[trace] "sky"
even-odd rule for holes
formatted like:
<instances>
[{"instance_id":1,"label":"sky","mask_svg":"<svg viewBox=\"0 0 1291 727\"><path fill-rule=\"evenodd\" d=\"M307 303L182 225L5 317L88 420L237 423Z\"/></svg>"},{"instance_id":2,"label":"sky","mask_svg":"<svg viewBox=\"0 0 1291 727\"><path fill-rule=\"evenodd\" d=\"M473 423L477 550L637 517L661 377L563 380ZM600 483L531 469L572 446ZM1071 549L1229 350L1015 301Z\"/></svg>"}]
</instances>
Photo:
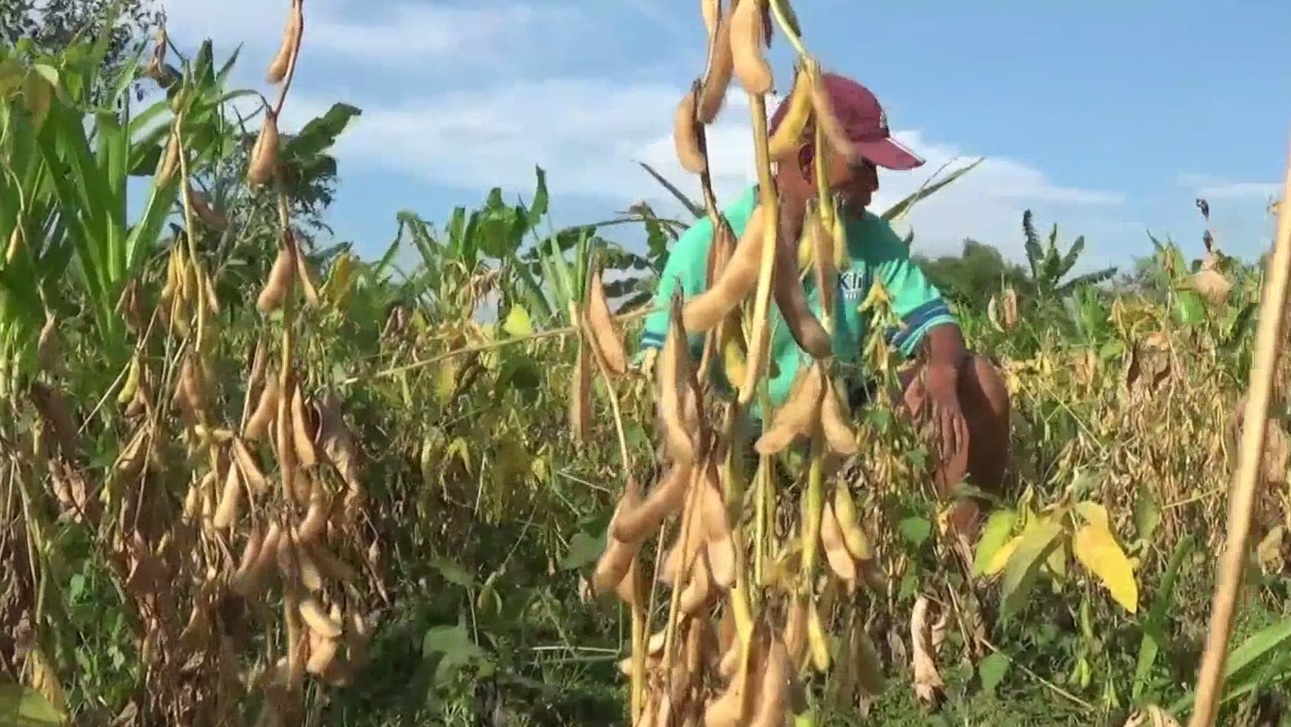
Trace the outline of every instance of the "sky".
<instances>
[{"instance_id":1,"label":"sky","mask_svg":"<svg viewBox=\"0 0 1291 727\"><path fill-rule=\"evenodd\" d=\"M1014 259L1022 260L1021 213L1031 208L1042 226L1058 223L1063 241L1086 236L1085 266L1122 265L1152 251L1147 231L1172 238L1200 256L1201 221L1193 199L1208 197L1216 239L1227 253L1253 258L1268 244L1273 224L1265 209L1287 166L1291 105L1282 67L1291 3L1275 0L1220 4L1212 0L1040 2L1017 0L886 2L802 0L795 6L808 48L826 68L854 77L878 94L896 134L929 161L921 170L883 173L877 209L914 190L944 163L986 162L911 212L917 253L955 254L967 236L992 244ZM328 221L364 254L379 255L393 238L400 209L442 223L455 205L476 206L495 185L511 198L532 197L535 164L547 170L555 227L605 219L643 199L670 216L685 216L665 191L636 165L644 160L687 191L698 191L697 179L679 169L671 143L671 119L677 102L703 68L706 41L697 0L382 0L305 0L306 28L300 65L282 122L289 131L341 100L364 110L336 147L342 185ZM242 44L234 85L272 92L262 75L278 46L287 0L168 0L169 32L182 49L211 38L221 60ZM719 200L729 200L754 179L749 104L735 92L708 135ZM770 53L779 84L792 80L792 52L780 36ZM642 237L616 229L606 235L635 246Z\"/></svg>"}]
</instances>

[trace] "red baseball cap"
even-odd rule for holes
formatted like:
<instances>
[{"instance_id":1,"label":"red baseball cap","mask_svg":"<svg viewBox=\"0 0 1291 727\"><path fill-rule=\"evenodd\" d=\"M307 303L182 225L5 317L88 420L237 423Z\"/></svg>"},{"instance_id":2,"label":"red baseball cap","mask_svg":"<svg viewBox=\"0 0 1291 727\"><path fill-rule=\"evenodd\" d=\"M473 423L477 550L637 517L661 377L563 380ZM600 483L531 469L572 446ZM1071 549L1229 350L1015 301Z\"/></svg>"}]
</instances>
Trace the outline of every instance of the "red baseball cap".
<instances>
[{"instance_id":1,"label":"red baseball cap","mask_svg":"<svg viewBox=\"0 0 1291 727\"><path fill-rule=\"evenodd\" d=\"M837 119L858 153L864 158L877 165L892 170L911 170L924 164L925 160L895 139L891 137L886 115L874 94L866 87L855 81L835 73L821 73L821 81ZM769 130L773 134L788 111L787 99L776 109L769 122Z\"/></svg>"}]
</instances>

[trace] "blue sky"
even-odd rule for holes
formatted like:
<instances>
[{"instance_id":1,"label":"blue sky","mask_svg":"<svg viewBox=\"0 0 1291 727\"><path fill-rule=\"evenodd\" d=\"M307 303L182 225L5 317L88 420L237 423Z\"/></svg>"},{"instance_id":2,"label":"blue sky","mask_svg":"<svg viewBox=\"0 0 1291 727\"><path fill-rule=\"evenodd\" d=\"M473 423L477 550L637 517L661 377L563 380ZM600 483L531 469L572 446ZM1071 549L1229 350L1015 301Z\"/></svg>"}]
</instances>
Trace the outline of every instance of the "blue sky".
<instances>
[{"instance_id":1,"label":"blue sky","mask_svg":"<svg viewBox=\"0 0 1291 727\"><path fill-rule=\"evenodd\" d=\"M913 3L804 0L797 7L808 45L827 67L854 76L878 93L898 134L930 160L922 170L884 175L881 205L910 191L944 162L986 156L987 162L912 214L917 249L931 255L955 250L966 235L1021 255L1020 212L1032 207L1043 224L1058 222L1066 237L1087 235L1088 264L1120 264L1151 250L1144 229L1171 234L1197 252L1201 224L1192 200L1200 193L1210 198L1219 244L1232 255L1257 255L1272 229L1264 209L1286 166L1291 97L1277 80L1291 3L1255 0L1223 5L1199 0L1141 0L1135 3L929 0ZM551 0L542 4L502 0L468 2L307 0L305 49L285 122L295 126L340 100L365 110L338 147L343 187L330 218L339 235L373 255L389 243L400 208L440 222L454 205L478 203L492 185L528 195L536 163L548 170L555 225L601 220L643 198L675 214L678 210L634 162L647 161L693 190L672 156L669 125L674 105L702 67L705 41L696 0ZM260 77L277 44L287 2L170 0L171 34L184 46L212 36L219 56L244 43L237 81L267 91ZM729 198L752 178L749 107L734 94L710 134L719 196ZM778 78L787 83L792 63L782 38L771 54Z\"/></svg>"}]
</instances>

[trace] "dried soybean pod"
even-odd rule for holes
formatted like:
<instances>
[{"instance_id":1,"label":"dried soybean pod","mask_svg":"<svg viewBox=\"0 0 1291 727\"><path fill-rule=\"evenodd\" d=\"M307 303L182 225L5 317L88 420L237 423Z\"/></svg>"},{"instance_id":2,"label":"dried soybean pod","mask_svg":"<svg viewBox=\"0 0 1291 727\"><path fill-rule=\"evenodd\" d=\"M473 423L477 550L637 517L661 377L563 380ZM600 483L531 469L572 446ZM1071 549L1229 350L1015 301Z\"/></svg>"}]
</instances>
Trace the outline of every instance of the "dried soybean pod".
<instances>
[{"instance_id":1,"label":"dried soybean pod","mask_svg":"<svg viewBox=\"0 0 1291 727\"><path fill-rule=\"evenodd\" d=\"M848 457L855 455L859 450L857 436L850 423L850 413L845 414L846 406L837 391L832 380L827 378L826 385L820 412L820 420L823 434L828 447L839 456Z\"/></svg>"},{"instance_id":2,"label":"dried soybean pod","mask_svg":"<svg viewBox=\"0 0 1291 727\"><path fill-rule=\"evenodd\" d=\"M302 545L302 551L308 551L310 558L325 577L348 584L357 578L357 573L349 564L342 560L321 544L316 543L309 545Z\"/></svg>"},{"instance_id":3,"label":"dried soybean pod","mask_svg":"<svg viewBox=\"0 0 1291 727\"><path fill-rule=\"evenodd\" d=\"M706 158L702 148L699 133L699 123L696 116L697 108L697 98L700 88L697 81L679 103L674 114L673 137L676 153L683 169L694 174L702 174L707 168Z\"/></svg>"},{"instance_id":4,"label":"dried soybean pod","mask_svg":"<svg viewBox=\"0 0 1291 727\"><path fill-rule=\"evenodd\" d=\"M585 443L589 440L593 414L592 409L592 370L591 353L587 344L580 336L574 370L574 377L571 385L569 399L569 424L571 433L577 441Z\"/></svg>"},{"instance_id":5,"label":"dried soybean pod","mask_svg":"<svg viewBox=\"0 0 1291 727\"><path fill-rule=\"evenodd\" d=\"M596 593L602 594L614 589L628 574L634 560L638 545L611 537L607 538L607 545L595 567L592 584ZM624 511L639 506L640 496L630 486L617 506L610 523L609 532L613 534L617 520Z\"/></svg>"},{"instance_id":6,"label":"dried soybean pod","mask_svg":"<svg viewBox=\"0 0 1291 727\"><path fill-rule=\"evenodd\" d=\"M277 166L280 140L276 114L270 109L266 108L265 117L260 133L252 150L248 169L247 184L254 188L267 183L275 174Z\"/></svg>"},{"instance_id":7,"label":"dried soybean pod","mask_svg":"<svg viewBox=\"0 0 1291 727\"><path fill-rule=\"evenodd\" d=\"M665 443L669 453L677 465L692 466L696 458L696 432L689 431L685 418L685 398L693 390L688 338L681 319L680 295L676 295L673 299L668 331L658 364L659 400L659 411L664 430Z\"/></svg>"},{"instance_id":8,"label":"dried soybean pod","mask_svg":"<svg viewBox=\"0 0 1291 727\"><path fill-rule=\"evenodd\" d=\"M729 15L722 15L717 20L716 30L710 43L710 52L707 69L698 93L696 114L698 121L706 125L713 123L721 111L733 76L734 64L731 46L731 19Z\"/></svg>"},{"instance_id":9,"label":"dried soybean pod","mask_svg":"<svg viewBox=\"0 0 1291 727\"><path fill-rule=\"evenodd\" d=\"M285 232L292 245L297 277L308 306L315 308L320 305L320 294L307 260L305 256L301 254L294 235L289 228Z\"/></svg>"},{"instance_id":10,"label":"dried soybean pod","mask_svg":"<svg viewBox=\"0 0 1291 727\"><path fill-rule=\"evenodd\" d=\"M700 484L699 502L701 522L703 526L705 551L714 581L721 589L731 588L736 578L736 553L732 534L723 497L720 489L717 469L715 463L710 463L706 478Z\"/></svg>"},{"instance_id":11,"label":"dried soybean pod","mask_svg":"<svg viewBox=\"0 0 1291 727\"><path fill-rule=\"evenodd\" d=\"M625 348L613 319L604 287L601 268L597 267L589 282L589 290L587 306L587 316L593 339L610 372L616 375L624 375L628 368Z\"/></svg>"},{"instance_id":12,"label":"dried soybean pod","mask_svg":"<svg viewBox=\"0 0 1291 727\"><path fill-rule=\"evenodd\" d=\"M302 543L312 543L321 537L325 532L328 520L331 513L331 499L321 485L316 483L311 493L306 512L299 525L299 536Z\"/></svg>"},{"instance_id":13,"label":"dried soybean pod","mask_svg":"<svg viewBox=\"0 0 1291 727\"><path fill-rule=\"evenodd\" d=\"M707 34L711 37L714 33L722 13L721 4L721 0L700 0L701 10L701 15Z\"/></svg>"},{"instance_id":14,"label":"dried soybean pod","mask_svg":"<svg viewBox=\"0 0 1291 727\"><path fill-rule=\"evenodd\" d=\"M679 464L673 467L656 485L639 506L621 511L611 531L613 538L634 544L656 531L667 517L680 509L684 503L689 490L693 467Z\"/></svg>"},{"instance_id":15,"label":"dried soybean pod","mask_svg":"<svg viewBox=\"0 0 1291 727\"><path fill-rule=\"evenodd\" d=\"M773 282L774 297L790 332L799 346L817 359L824 359L832 356L832 338L812 312L807 302L804 289L796 273L796 263L793 252L788 246L777 244Z\"/></svg>"},{"instance_id":16,"label":"dried soybean pod","mask_svg":"<svg viewBox=\"0 0 1291 727\"><path fill-rule=\"evenodd\" d=\"M280 241L276 258L257 301L257 308L263 315L269 315L279 310L282 306L291 290L295 274L294 250L285 241Z\"/></svg>"},{"instance_id":17,"label":"dried soybean pod","mask_svg":"<svg viewBox=\"0 0 1291 727\"><path fill-rule=\"evenodd\" d=\"M629 564L627 573L614 588L615 593L623 603L632 607L640 606L644 608L644 601L642 597L640 560L634 554Z\"/></svg>"},{"instance_id":18,"label":"dried soybean pod","mask_svg":"<svg viewBox=\"0 0 1291 727\"><path fill-rule=\"evenodd\" d=\"M665 554L658 570L658 581L666 585L673 585L681 573L690 568L695 558L707 544L707 533L702 522L692 522L692 526L686 531L679 531L673 543ZM700 496L705 496L701 491Z\"/></svg>"},{"instance_id":19,"label":"dried soybean pod","mask_svg":"<svg viewBox=\"0 0 1291 727\"><path fill-rule=\"evenodd\" d=\"M252 493L258 495L262 494L268 490L268 481L251 454L241 439L235 437L231 442L233 464L240 469L245 482Z\"/></svg>"},{"instance_id":20,"label":"dried soybean pod","mask_svg":"<svg viewBox=\"0 0 1291 727\"><path fill-rule=\"evenodd\" d=\"M768 142L770 160L779 160L798 150L804 141L803 136L812 115L811 82L806 73L799 69L796 73L788 98L783 103L788 104L788 110Z\"/></svg>"},{"instance_id":21,"label":"dried soybean pod","mask_svg":"<svg viewBox=\"0 0 1291 727\"><path fill-rule=\"evenodd\" d=\"M827 501L824 505L820 529L820 542L828 563L830 567L840 579L850 584L856 581L858 575L856 562L844 543L843 535L831 503Z\"/></svg>"},{"instance_id":22,"label":"dried soybean pod","mask_svg":"<svg viewBox=\"0 0 1291 727\"><path fill-rule=\"evenodd\" d=\"M836 484L832 501L833 513L837 520L845 544L849 552L855 559L863 561L874 559L874 553L867 537L858 520L854 502L850 491L843 483Z\"/></svg>"},{"instance_id":23,"label":"dried soybean pod","mask_svg":"<svg viewBox=\"0 0 1291 727\"><path fill-rule=\"evenodd\" d=\"M171 181L179 167L181 150L177 135L172 131L168 137L163 155L155 173L156 185L163 185Z\"/></svg>"},{"instance_id":24,"label":"dried soybean pod","mask_svg":"<svg viewBox=\"0 0 1291 727\"><path fill-rule=\"evenodd\" d=\"M272 84L277 84L284 80L289 69L292 56L296 53L301 41L303 26L303 0L292 0L291 6L279 49L268 68L265 81Z\"/></svg>"},{"instance_id":25,"label":"dried soybean pod","mask_svg":"<svg viewBox=\"0 0 1291 727\"><path fill-rule=\"evenodd\" d=\"M812 666L820 673L828 673L831 661L830 648L820 613L816 603L813 599L808 603L806 624L807 628L807 638Z\"/></svg>"},{"instance_id":26,"label":"dried soybean pod","mask_svg":"<svg viewBox=\"0 0 1291 727\"><path fill-rule=\"evenodd\" d=\"M313 442L313 434L310 430L310 421L301 387L297 385L294 389L291 402L292 419L291 444L295 451L298 464L303 468L313 467L317 462L317 452Z\"/></svg>"},{"instance_id":27,"label":"dried soybean pod","mask_svg":"<svg viewBox=\"0 0 1291 727\"><path fill-rule=\"evenodd\" d=\"M212 525L218 529L226 529L232 526L240 514L244 491L244 487L238 466L235 462L230 462L220 498L213 516Z\"/></svg>"},{"instance_id":28,"label":"dried soybean pod","mask_svg":"<svg viewBox=\"0 0 1291 727\"><path fill-rule=\"evenodd\" d=\"M688 616L698 616L702 610L708 605L710 598L713 594L713 583L712 574L705 555L701 554L692 564L690 577L679 598L679 610Z\"/></svg>"},{"instance_id":29,"label":"dried soybean pod","mask_svg":"<svg viewBox=\"0 0 1291 727\"><path fill-rule=\"evenodd\" d=\"M255 409L248 419L243 431L243 437L250 441L261 441L266 434L276 415L278 404L279 385L275 376L270 376L266 379Z\"/></svg>"},{"instance_id":30,"label":"dried soybean pod","mask_svg":"<svg viewBox=\"0 0 1291 727\"><path fill-rule=\"evenodd\" d=\"M316 640L311 639L309 657L306 663L305 669L307 673L320 676L326 673L331 666L335 663L340 640L320 638Z\"/></svg>"},{"instance_id":31,"label":"dried soybean pod","mask_svg":"<svg viewBox=\"0 0 1291 727\"><path fill-rule=\"evenodd\" d=\"M805 602L807 597L801 594L795 594L791 598L786 610L784 633L784 641L787 655L795 670L801 667L807 657L807 648L808 610Z\"/></svg>"},{"instance_id":32,"label":"dried soybean pod","mask_svg":"<svg viewBox=\"0 0 1291 727\"><path fill-rule=\"evenodd\" d=\"M189 185L186 191L189 203L198 219L213 230L217 232L221 232L227 229L228 221L223 215L216 213L202 194Z\"/></svg>"},{"instance_id":33,"label":"dried soybean pod","mask_svg":"<svg viewBox=\"0 0 1291 727\"><path fill-rule=\"evenodd\" d=\"M766 0L743 0L736 5L731 14L731 45L734 74L740 81L746 92L752 95L764 95L773 89L773 75L770 67L763 55L763 18Z\"/></svg>"},{"instance_id":34,"label":"dried soybean pod","mask_svg":"<svg viewBox=\"0 0 1291 727\"><path fill-rule=\"evenodd\" d=\"M231 576L229 582L229 589L245 598L253 597L258 587L258 578L259 574L256 569L267 546L277 549L277 531L272 524L268 531L262 533L258 526L253 527L243 548L238 568ZM273 542L270 544L270 534L273 534Z\"/></svg>"},{"instance_id":35,"label":"dried soybean pod","mask_svg":"<svg viewBox=\"0 0 1291 727\"><path fill-rule=\"evenodd\" d=\"M327 612L323 608L313 596L306 596L300 599L298 607L299 614L309 630L327 639L337 639L343 634L342 621L338 618L334 618Z\"/></svg>"},{"instance_id":36,"label":"dried soybean pod","mask_svg":"<svg viewBox=\"0 0 1291 727\"><path fill-rule=\"evenodd\" d=\"M784 644L773 635L766 655L765 662L759 685L756 705L748 723L749 727L780 727L785 721L790 683L793 677L792 668Z\"/></svg>"},{"instance_id":37,"label":"dried soybean pod","mask_svg":"<svg viewBox=\"0 0 1291 727\"><path fill-rule=\"evenodd\" d=\"M773 414L771 424L755 443L755 449L759 454L767 456L779 453L789 446L798 436L810 436L816 423L822 390L822 374L819 363L801 367L792 383L784 404Z\"/></svg>"},{"instance_id":38,"label":"dried soybean pod","mask_svg":"<svg viewBox=\"0 0 1291 727\"><path fill-rule=\"evenodd\" d=\"M717 325L749 295L757 282L762 246L767 243L762 209L760 205L752 213L741 235L730 260L710 287L687 301L684 307L684 326L687 331L698 333L707 331Z\"/></svg>"}]
</instances>

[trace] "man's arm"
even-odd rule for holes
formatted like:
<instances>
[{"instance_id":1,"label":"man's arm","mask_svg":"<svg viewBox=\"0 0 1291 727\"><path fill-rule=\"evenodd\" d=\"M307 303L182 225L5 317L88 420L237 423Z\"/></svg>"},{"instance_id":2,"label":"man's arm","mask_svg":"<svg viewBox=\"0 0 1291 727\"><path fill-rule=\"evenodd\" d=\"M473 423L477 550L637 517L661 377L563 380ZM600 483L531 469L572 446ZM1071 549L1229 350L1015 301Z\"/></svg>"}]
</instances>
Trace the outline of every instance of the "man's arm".
<instances>
[{"instance_id":1,"label":"man's arm","mask_svg":"<svg viewBox=\"0 0 1291 727\"><path fill-rule=\"evenodd\" d=\"M669 311L673 294L679 290L685 300L703 290L706 275L708 251L712 238L711 222L702 219L682 234L674 244L660 277L656 292L650 304L652 311L646 316L640 342L640 348L635 361L636 367L653 360L655 350L662 348L669 326Z\"/></svg>"}]
</instances>

